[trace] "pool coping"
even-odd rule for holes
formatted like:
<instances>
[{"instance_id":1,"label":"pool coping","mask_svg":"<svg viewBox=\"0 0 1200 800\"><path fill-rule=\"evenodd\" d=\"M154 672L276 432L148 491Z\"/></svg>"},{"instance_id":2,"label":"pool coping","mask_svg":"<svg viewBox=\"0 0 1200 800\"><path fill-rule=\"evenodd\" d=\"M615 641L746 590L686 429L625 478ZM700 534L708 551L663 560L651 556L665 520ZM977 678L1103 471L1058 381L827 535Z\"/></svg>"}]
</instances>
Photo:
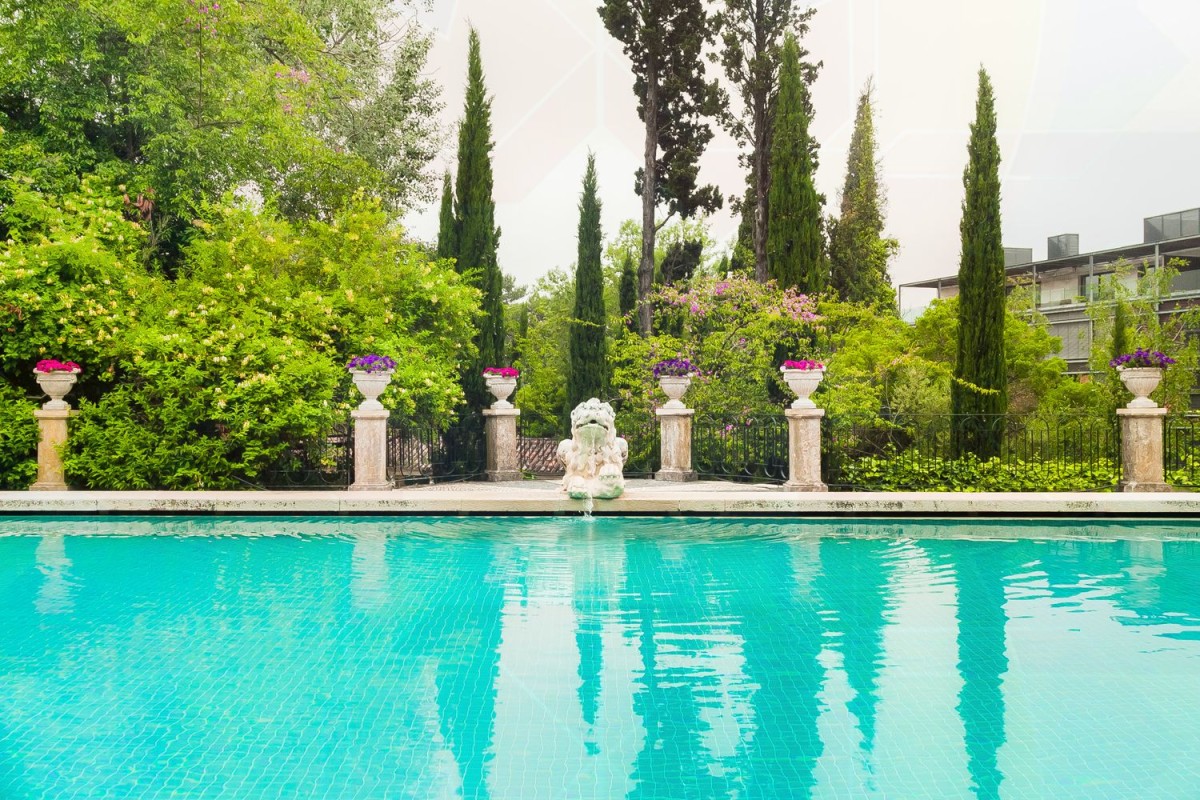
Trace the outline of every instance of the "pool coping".
<instances>
[{"instance_id":1,"label":"pool coping","mask_svg":"<svg viewBox=\"0 0 1200 800\"><path fill-rule=\"evenodd\" d=\"M594 501L593 515L652 515L872 517L1200 517L1200 492L1140 493L789 492L775 486L756 486L710 481L682 484L630 480L622 498ZM557 481L488 482L413 486L383 491L166 491L100 492L94 491L0 492L0 515L90 515L129 514L275 516L575 515L586 512L586 502L569 499L559 491Z\"/></svg>"}]
</instances>

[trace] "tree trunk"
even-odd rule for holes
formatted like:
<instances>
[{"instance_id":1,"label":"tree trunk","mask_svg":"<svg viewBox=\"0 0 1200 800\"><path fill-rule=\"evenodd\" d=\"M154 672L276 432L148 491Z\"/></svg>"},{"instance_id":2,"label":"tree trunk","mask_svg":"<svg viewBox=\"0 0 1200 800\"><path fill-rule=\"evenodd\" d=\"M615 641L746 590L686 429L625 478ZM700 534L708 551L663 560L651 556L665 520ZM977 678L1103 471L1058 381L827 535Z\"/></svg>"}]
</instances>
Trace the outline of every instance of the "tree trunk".
<instances>
[{"instance_id":1,"label":"tree trunk","mask_svg":"<svg viewBox=\"0 0 1200 800\"><path fill-rule=\"evenodd\" d=\"M647 299L651 291L653 276L656 229L655 222L657 134L657 71L652 61L646 72L644 165L641 191L642 197L642 251L638 274L638 294L640 302L638 312L639 328L643 337L651 335L652 309Z\"/></svg>"},{"instance_id":2,"label":"tree trunk","mask_svg":"<svg viewBox=\"0 0 1200 800\"><path fill-rule=\"evenodd\" d=\"M768 278L767 243L768 224L769 160L770 151L764 100L762 109L755 109L755 148L753 158L755 201L754 237L755 279L764 284Z\"/></svg>"}]
</instances>

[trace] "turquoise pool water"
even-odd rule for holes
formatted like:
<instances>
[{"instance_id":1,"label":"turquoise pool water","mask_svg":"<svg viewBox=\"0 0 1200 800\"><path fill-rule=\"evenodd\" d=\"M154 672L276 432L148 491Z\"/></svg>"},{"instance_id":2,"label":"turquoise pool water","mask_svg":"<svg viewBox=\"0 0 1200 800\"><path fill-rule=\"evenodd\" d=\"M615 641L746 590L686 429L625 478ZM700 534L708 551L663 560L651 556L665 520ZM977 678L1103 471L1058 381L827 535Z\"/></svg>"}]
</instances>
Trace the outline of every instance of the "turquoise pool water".
<instances>
[{"instance_id":1,"label":"turquoise pool water","mask_svg":"<svg viewBox=\"0 0 1200 800\"><path fill-rule=\"evenodd\" d=\"M548 798L1200 798L1200 525L877 523L615 519L405 519L305 521L282 519L0 519L0 798L234 798ZM989 539L954 538L968 529Z\"/></svg>"}]
</instances>

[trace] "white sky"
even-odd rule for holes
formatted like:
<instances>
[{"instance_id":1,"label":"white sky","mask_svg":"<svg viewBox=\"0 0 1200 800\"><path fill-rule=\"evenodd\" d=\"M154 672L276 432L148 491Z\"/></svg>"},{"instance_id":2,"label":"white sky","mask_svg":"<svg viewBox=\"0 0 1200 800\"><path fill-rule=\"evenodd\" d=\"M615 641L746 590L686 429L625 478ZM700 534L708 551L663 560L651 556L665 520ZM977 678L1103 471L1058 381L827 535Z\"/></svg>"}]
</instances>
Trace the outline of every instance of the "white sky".
<instances>
[{"instance_id":1,"label":"white sky","mask_svg":"<svg viewBox=\"0 0 1200 800\"><path fill-rule=\"evenodd\" d=\"M1034 248L1035 259L1045 257L1047 236L1078 232L1082 252L1142 241L1142 217L1200 206L1200 54L1195 35L1200 26L1199 0L823 0L804 45L825 65L814 87L814 133L821 146L818 188L836 210L858 91L873 75L883 180L889 197L888 230L902 245L890 271L895 284L957 272L958 232L968 129L974 113L977 67L983 63L995 84L1002 156L1004 245ZM480 31L487 86L493 97L495 193L502 269L524 283L575 260L578 197L588 149L596 152L606 237L625 218L640 218L640 202L632 188L643 141L628 61L598 19L597 0L436 0L428 20L437 32L429 69L444 88L446 124L455 124L462 112L468 21ZM732 140L721 131L704 156L701 178L719 185L725 196L742 191L744 179ZM415 236L436 237L436 203L407 219ZM731 240L737 223L726 210L710 221L715 239ZM903 298L906 306L926 298L917 292ZM454 141L448 142L443 163L452 162Z\"/></svg>"}]
</instances>

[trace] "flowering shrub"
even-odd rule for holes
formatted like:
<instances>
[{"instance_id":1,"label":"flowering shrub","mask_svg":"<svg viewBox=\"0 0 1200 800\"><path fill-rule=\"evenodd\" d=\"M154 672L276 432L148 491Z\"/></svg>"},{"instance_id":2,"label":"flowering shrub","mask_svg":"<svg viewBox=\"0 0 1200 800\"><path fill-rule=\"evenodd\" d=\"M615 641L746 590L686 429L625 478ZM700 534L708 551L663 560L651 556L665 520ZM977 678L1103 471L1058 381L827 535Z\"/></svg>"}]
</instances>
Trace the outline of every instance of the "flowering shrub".
<instances>
[{"instance_id":1,"label":"flowering shrub","mask_svg":"<svg viewBox=\"0 0 1200 800\"><path fill-rule=\"evenodd\" d=\"M673 358L662 360L653 365L652 371L655 378L666 377L684 377L696 374L699 370L686 358Z\"/></svg>"},{"instance_id":2,"label":"flowering shrub","mask_svg":"<svg viewBox=\"0 0 1200 800\"><path fill-rule=\"evenodd\" d=\"M63 362L52 359L39 361L35 366L35 372L42 373L64 372L73 373L79 373L81 369L80 365L72 361Z\"/></svg>"},{"instance_id":3,"label":"flowering shrub","mask_svg":"<svg viewBox=\"0 0 1200 800\"><path fill-rule=\"evenodd\" d=\"M349 362L347 366L350 370L374 374L394 371L396 367L395 361L389 357L375 354L370 354L356 357Z\"/></svg>"},{"instance_id":4,"label":"flowering shrub","mask_svg":"<svg viewBox=\"0 0 1200 800\"><path fill-rule=\"evenodd\" d=\"M802 370L806 371L813 370L824 370L824 365L822 362L813 360L785 360L779 369L783 370Z\"/></svg>"},{"instance_id":5,"label":"flowering shrub","mask_svg":"<svg viewBox=\"0 0 1200 800\"><path fill-rule=\"evenodd\" d=\"M1116 368L1165 368L1170 365L1176 363L1174 359L1159 351L1148 351L1139 347L1136 351L1118 356L1109 362L1110 366Z\"/></svg>"},{"instance_id":6,"label":"flowering shrub","mask_svg":"<svg viewBox=\"0 0 1200 800\"><path fill-rule=\"evenodd\" d=\"M488 367L483 370L483 376L488 377L515 378L520 374L519 369L511 367Z\"/></svg>"}]
</instances>

